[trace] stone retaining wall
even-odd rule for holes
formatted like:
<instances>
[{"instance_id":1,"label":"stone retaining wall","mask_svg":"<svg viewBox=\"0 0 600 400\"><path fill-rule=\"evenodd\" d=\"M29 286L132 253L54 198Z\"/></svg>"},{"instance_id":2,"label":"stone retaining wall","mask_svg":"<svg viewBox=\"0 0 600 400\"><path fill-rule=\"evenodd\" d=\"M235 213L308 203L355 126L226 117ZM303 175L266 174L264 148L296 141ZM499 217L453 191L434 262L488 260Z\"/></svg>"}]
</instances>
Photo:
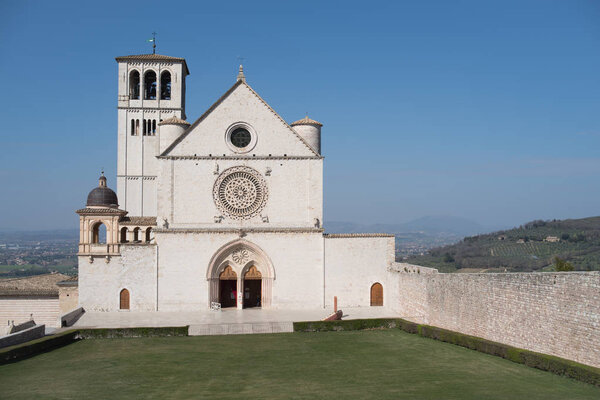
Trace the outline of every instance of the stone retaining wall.
<instances>
[{"instance_id":1,"label":"stone retaining wall","mask_svg":"<svg viewBox=\"0 0 600 400\"><path fill-rule=\"evenodd\" d=\"M15 333L0 337L0 348L11 346L26 342L43 337L45 334L45 325L37 325Z\"/></svg>"},{"instance_id":2,"label":"stone retaining wall","mask_svg":"<svg viewBox=\"0 0 600 400\"><path fill-rule=\"evenodd\" d=\"M398 301L393 307L404 317L410 320L435 326L542 353L554 355L600 368L600 272L570 272L565 273L439 274L398 273Z\"/></svg>"}]
</instances>

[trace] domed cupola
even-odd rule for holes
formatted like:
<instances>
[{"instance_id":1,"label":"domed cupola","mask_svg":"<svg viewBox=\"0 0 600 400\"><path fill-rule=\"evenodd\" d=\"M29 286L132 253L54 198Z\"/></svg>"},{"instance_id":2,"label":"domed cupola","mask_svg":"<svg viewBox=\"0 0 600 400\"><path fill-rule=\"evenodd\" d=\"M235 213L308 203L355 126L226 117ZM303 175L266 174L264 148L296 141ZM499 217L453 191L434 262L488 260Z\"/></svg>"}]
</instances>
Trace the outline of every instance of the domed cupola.
<instances>
[{"instance_id":1,"label":"domed cupola","mask_svg":"<svg viewBox=\"0 0 600 400\"><path fill-rule=\"evenodd\" d=\"M102 174L99 179L99 185L95 188L88 194L86 206L89 207L97 207L118 208L118 199L116 194L114 191L107 187L107 182L106 178L102 172Z\"/></svg>"}]
</instances>

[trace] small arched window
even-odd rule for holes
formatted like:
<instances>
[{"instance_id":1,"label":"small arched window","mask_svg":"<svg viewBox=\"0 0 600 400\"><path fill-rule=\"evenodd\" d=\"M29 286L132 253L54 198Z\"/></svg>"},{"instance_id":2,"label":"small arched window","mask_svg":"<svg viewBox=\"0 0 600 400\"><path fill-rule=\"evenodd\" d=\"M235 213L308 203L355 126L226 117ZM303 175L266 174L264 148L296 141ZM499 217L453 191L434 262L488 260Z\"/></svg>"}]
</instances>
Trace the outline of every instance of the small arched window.
<instances>
[{"instance_id":1,"label":"small arched window","mask_svg":"<svg viewBox=\"0 0 600 400\"><path fill-rule=\"evenodd\" d=\"M153 238L152 232L152 228L150 227L148 227L145 232L145 242L150 243Z\"/></svg>"},{"instance_id":2,"label":"small arched window","mask_svg":"<svg viewBox=\"0 0 600 400\"><path fill-rule=\"evenodd\" d=\"M122 227L120 233L120 242L122 243L126 243L128 242L127 237L128 231L127 227Z\"/></svg>"},{"instance_id":3,"label":"small arched window","mask_svg":"<svg viewBox=\"0 0 600 400\"><path fill-rule=\"evenodd\" d=\"M157 78L156 73L153 71L147 71L144 76L144 100L156 100Z\"/></svg>"},{"instance_id":4,"label":"small arched window","mask_svg":"<svg viewBox=\"0 0 600 400\"><path fill-rule=\"evenodd\" d=\"M133 119L131 119L131 128L130 133L133 137L135 134L135 120Z\"/></svg>"},{"instance_id":5,"label":"small arched window","mask_svg":"<svg viewBox=\"0 0 600 400\"><path fill-rule=\"evenodd\" d=\"M147 126L146 121L148 120L144 119L142 123L143 125L143 136L146 136L147 132Z\"/></svg>"},{"instance_id":6,"label":"small arched window","mask_svg":"<svg viewBox=\"0 0 600 400\"><path fill-rule=\"evenodd\" d=\"M166 71L161 74L161 100L170 100L171 98L171 76L170 72Z\"/></svg>"},{"instance_id":7,"label":"small arched window","mask_svg":"<svg viewBox=\"0 0 600 400\"><path fill-rule=\"evenodd\" d=\"M140 92L140 75L138 71L135 70L130 73L129 81L130 85L129 93L130 99L135 100L139 100Z\"/></svg>"},{"instance_id":8,"label":"small arched window","mask_svg":"<svg viewBox=\"0 0 600 400\"><path fill-rule=\"evenodd\" d=\"M146 119L147 127L147 134L150 135L151 135L151 132L152 122L149 118L147 121Z\"/></svg>"},{"instance_id":9,"label":"small arched window","mask_svg":"<svg viewBox=\"0 0 600 400\"><path fill-rule=\"evenodd\" d=\"M136 123L135 134L136 136L139 135L139 127L140 123L139 119L136 119Z\"/></svg>"},{"instance_id":10,"label":"small arched window","mask_svg":"<svg viewBox=\"0 0 600 400\"><path fill-rule=\"evenodd\" d=\"M152 120L152 135L154 136L156 133L156 120Z\"/></svg>"},{"instance_id":11,"label":"small arched window","mask_svg":"<svg viewBox=\"0 0 600 400\"><path fill-rule=\"evenodd\" d=\"M106 243L106 227L102 222L98 222L92 226L92 243L95 244L102 244Z\"/></svg>"},{"instance_id":12,"label":"small arched window","mask_svg":"<svg viewBox=\"0 0 600 400\"><path fill-rule=\"evenodd\" d=\"M130 294L128 290L126 289L122 289L120 293L119 300L119 304L120 302L119 308L122 310L129 310L130 308Z\"/></svg>"},{"instance_id":13,"label":"small arched window","mask_svg":"<svg viewBox=\"0 0 600 400\"><path fill-rule=\"evenodd\" d=\"M133 241L135 242L139 242L140 240L140 228L138 227L136 227L133 232L134 233L133 237Z\"/></svg>"}]
</instances>

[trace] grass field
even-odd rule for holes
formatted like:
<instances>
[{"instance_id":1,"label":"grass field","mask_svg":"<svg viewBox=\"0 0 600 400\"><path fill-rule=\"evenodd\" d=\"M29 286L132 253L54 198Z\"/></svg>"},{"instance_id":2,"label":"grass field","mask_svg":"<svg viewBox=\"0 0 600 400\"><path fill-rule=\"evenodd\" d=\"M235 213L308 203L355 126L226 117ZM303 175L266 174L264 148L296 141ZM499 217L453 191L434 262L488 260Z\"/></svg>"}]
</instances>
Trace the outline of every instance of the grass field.
<instances>
[{"instance_id":1,"label":"grass field","mask_svg":"<svg viewBox=\"0 0 600 400\"><path fill-rule=\"evenodd\" d=\"M600 388L456 346L423 338L394 329L370 331L260 335L86 340L17 363L0 366L0 397L14 399L49 398L72 399L142 398L147 399L193 398L240 399L486 399L600 399Z\"/></svg>"}]
</instances>

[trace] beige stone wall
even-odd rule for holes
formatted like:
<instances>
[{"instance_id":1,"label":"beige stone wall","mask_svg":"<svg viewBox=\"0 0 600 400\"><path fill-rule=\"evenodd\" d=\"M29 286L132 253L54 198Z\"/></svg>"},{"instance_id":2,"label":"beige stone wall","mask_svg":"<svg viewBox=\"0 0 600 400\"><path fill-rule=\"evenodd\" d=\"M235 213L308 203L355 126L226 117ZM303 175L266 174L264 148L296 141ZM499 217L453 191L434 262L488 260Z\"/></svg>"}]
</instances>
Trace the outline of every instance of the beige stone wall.
<instances>
[{"instance_id":1,"label":"beige stone wall","mask_svg":"<svg viewBox=\"0 0 600 400\"><path fill-rule=\"evenodd\" d=\"M0 322L2 326L6 326L8 321L14 321L15 325L31 320L29 315L33 314L33 318L36 324L44 324L49 327L59 327L59 318L60 310L58 297L0 297Z\"/></svg>"},{"instance_id":2,"label":"beige stone wall","mask_svg":"<svg viewBox=\"0 0 600 400\"><path fill-rule=\"evenodd\" d=\"M398 272L398 302L395 306L402 316L416 321L543 353L555 355L587 364L600 367L600 272L544 273L468 274L423 274Z\"/></svg>"},{"instance_id":3,"label":"beige stone wall","mask_svg":"<svg viewBox=\"0 0 600 400\"><path fill-rule=\"evenodd\" d=\"M59 287L59 300L60 314L62 315L67 313L77 308L79 300L78 295L78 286L65 286L63 287Z\"/></svg>"},{"instance_id":4,"label":"beige stone wall","mask_svg":"<svg viewBox=\"0 0 600 400\"><path fill-rule=\"evenodd\" d=\"M393 285L396 281L390 279L390 274L388 270L394 259L394 237L381 237L365 235L361 236L343 235L331 235L325 237L325 307L333 307L333 299L335 295L338 299L338 307L370 307L370 294L371 286L375 283L380 283L383 288L383 303L385 307L393 302Z\"/></svg>"}]
</instances>

